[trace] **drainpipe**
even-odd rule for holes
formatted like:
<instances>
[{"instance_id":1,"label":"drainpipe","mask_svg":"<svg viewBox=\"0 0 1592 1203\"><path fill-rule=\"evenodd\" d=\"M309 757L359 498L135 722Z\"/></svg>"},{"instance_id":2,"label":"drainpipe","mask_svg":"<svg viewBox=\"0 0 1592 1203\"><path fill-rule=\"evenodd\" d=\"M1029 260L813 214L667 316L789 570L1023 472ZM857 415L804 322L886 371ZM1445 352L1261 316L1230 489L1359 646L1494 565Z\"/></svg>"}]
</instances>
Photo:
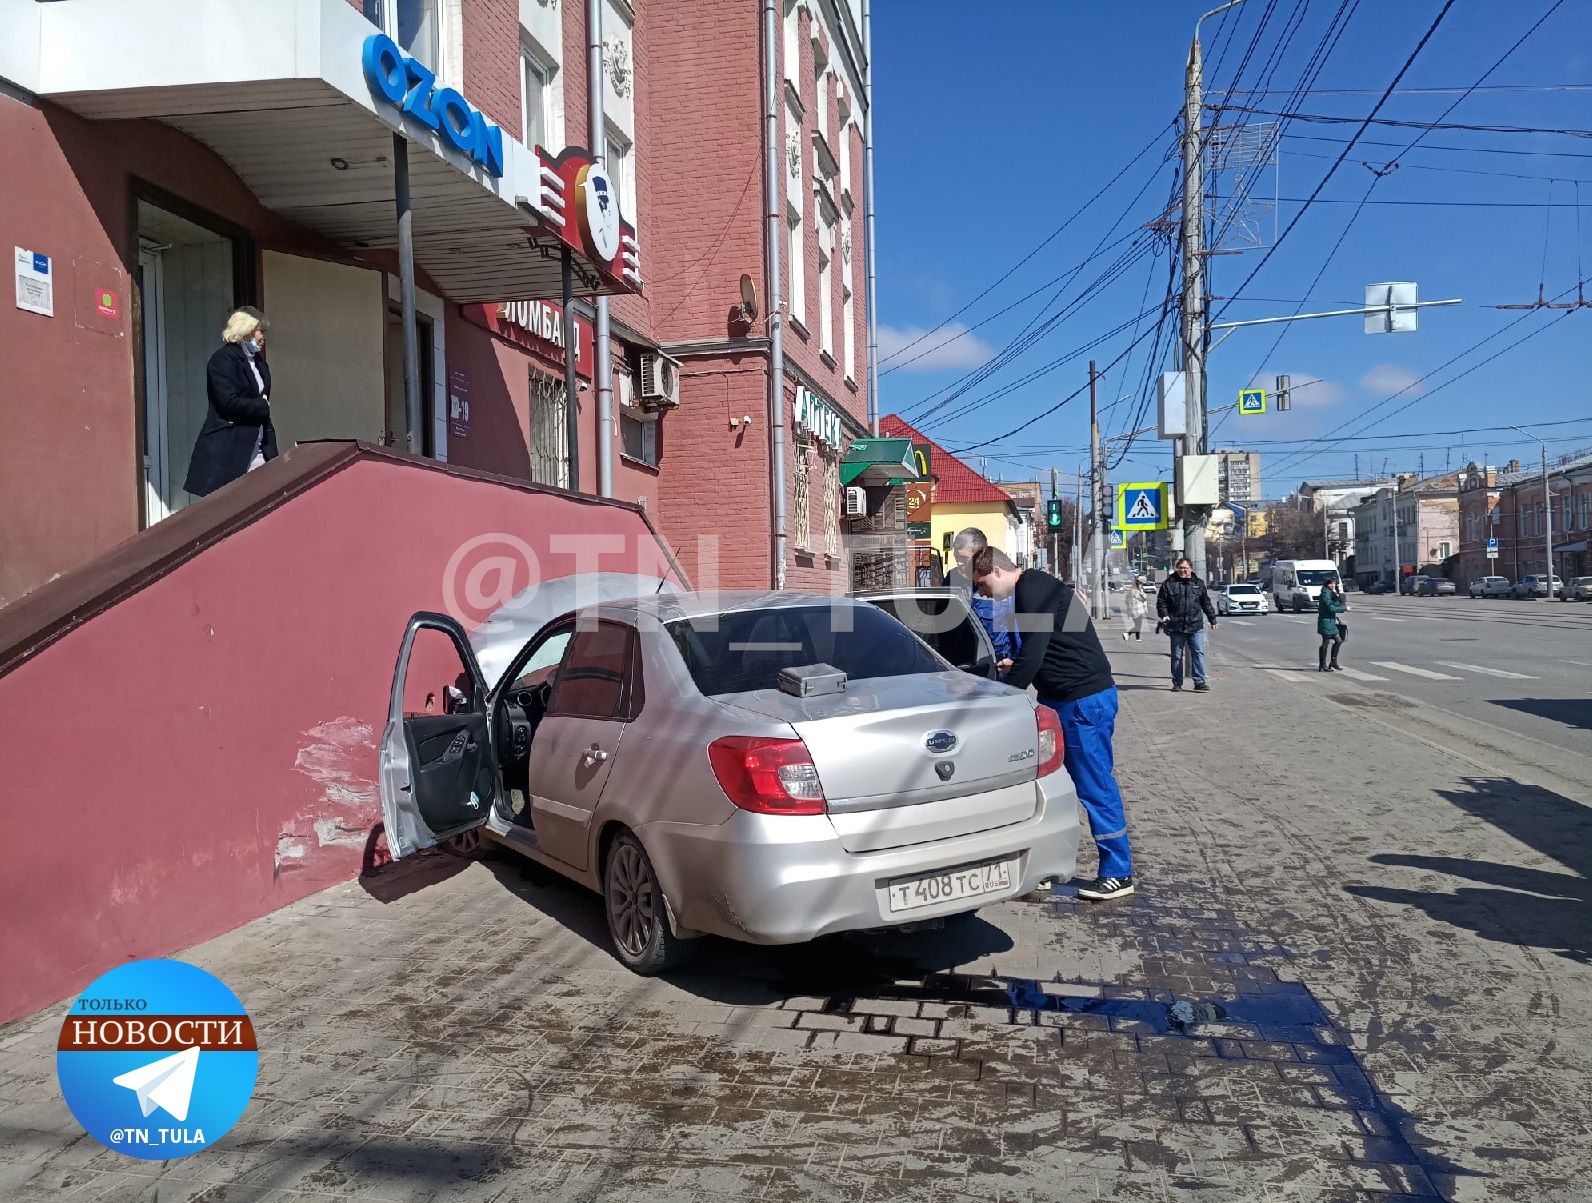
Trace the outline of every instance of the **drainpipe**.
<instances>
[{"instance_id":1,"label":"drainpipe","mask_svg":"<svg viewBox=\"0 0 1592 1203\"><path fill-rule=\"evenodd\" d=\"M772 588L785 588L787 533L783 391L784 381L780 255L782 236L782 143L779 135L780 73L778 59L778 22L776 0L762 0L763 34L763 61L766 105L764 148L765 167L766 265L765 294L767 301L770 347L768 406L771 446Z\"/></svg>"},{"instance_id":2,"label":"drainpipe","mask_svg":"<svg viewBox=\"0 0 1592 1203\"><path fill-rule=\"evenodd\" d=\"M871 55L871 0L862 0L862 35L865 64L863 89L865 108L863 130L865 157L865 233L867 252L868 393L869 432L875 437L879 437L879 399L878 394L876 281L873 128L872 60Z\"/></svg>"},{"instance_id":3,"label":"drainpipe","mask_svg":"<svg viewBox=\"0 0 1592 1203\"><path fill-rule=\"evenodd\" d=\"M595 297L594 353L593 376L596 394L598 425L597 446L598 492L601 497L613 497L613 454L614 419L609 296L602 294ZM602 32L603 0L587 0L587 22L589 34L588 84L589 144L594 160L605 166L606 135ZM573 328L566 325L566 337L573 339L575 335ZM624 198L634 207L636 198Z\"/></svg>"}]
</instances>

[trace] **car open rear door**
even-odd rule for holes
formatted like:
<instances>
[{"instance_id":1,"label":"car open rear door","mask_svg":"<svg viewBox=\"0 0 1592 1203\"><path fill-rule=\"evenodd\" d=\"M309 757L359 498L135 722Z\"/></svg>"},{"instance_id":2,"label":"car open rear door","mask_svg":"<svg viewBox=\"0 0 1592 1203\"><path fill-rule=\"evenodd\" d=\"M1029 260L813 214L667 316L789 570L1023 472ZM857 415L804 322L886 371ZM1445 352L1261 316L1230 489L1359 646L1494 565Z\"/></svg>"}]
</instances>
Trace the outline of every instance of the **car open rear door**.
<instances>
[{"instance_id":1,"label":"car open rear door","mask_svg":"<svg viewBox=\"0 0 1592 1203\"><path fill-rule=\"evenodd\" d=\"M999 679L994 649L987 631L972 609L968 595L962 589L918 588L859 592L854 596L882 609L918 635L948 661L961 670L991 680Z\"/></svg>"},{"instance_id":2,"label":"car open rear door","mask_svg":"<svg viewBox=\"0 0 1592 1203\"><path fill-rule=\"evenodd\" d=\"M390 697L389 715L380 746L380 790L387 843L394 857L405 856L484 823L497 796L498 767L489 734L487 688L462 626L446 615L420 611L410 618L401 644Z\"/></svg>"}]
</instances>

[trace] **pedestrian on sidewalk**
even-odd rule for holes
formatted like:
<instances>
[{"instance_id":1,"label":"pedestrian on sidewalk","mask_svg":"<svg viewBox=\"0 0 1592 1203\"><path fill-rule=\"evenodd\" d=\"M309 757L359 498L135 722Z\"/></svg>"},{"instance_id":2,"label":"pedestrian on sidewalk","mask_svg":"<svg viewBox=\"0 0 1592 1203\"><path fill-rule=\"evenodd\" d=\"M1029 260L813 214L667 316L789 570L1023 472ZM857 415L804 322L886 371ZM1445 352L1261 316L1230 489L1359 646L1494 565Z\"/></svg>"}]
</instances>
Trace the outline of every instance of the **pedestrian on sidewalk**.
<instances>
[{"instance_id":1,"label":"pedestrian on sidewalk","mask_svg":"<svg viewBox=\"0 0 1592 1203\"><path fill-rule=\"evenodd\" d=\"M1206 642L1204 626L1207 619L1213 632L1218 628L1217 617L1204 581L1194 575L1191 561L1184 556L1176 561L1172 575L1158 589L1156 600L1157 615L1165 632L1171 636L1170 661L1173 692L1182 691L1184 673L1183 660L1185 649L1191 652L1194 691L1209 692L1206 668Z\"/></svg>"},{"instance_id":2,"label":"pedestrian on sidewalk","mask_svg":"<svg viewBox=\"0 0 1592 1203\"><path fill-rule=\"evenodd\" d=\"M1338 662L1340 649L1347 636L1346 622L1337 617L1348 609L1336 576L1331 576L1322 586L1318 601L1318 633L1321 639L1318 655L1318 672L1342 671Z\"/></svg>"},{"instance_id":3,"label":"pedestrian on sidewalk","mask_svg":"<svg viewBox=\"0 0 1592 1203\"><path fill-rule=\"evenodd\" d=\"M1128 590L1126 601L1124 639L1142 640L1142 627L1148 612L1148 601L1142 577L1135 577Z\"/></svg>"},{"instance_id":4,"label":"pedestrian on sidewalk","mask_svg":"<svg viewBox=\"0 0 1592 1203\"><path fill-rule=\"evenodd\" d=\"M1064 763L1084 807L1099 854L1098 877L1077 889L1080 898L1096 901L1123 897L1134 893L1133 869L1123 801L1114 776L1113 730L1119 704L1114 678L1085 603L1063 581L1036 569L1019 570L999 549L986 547L971 559L971 576L980 594L993 600L1015 602L1017 656L1001 664L1007 683L1022 690L1034 685L1040 702L1058 714L1064 741Z\"/></svg>"}]
</instances>

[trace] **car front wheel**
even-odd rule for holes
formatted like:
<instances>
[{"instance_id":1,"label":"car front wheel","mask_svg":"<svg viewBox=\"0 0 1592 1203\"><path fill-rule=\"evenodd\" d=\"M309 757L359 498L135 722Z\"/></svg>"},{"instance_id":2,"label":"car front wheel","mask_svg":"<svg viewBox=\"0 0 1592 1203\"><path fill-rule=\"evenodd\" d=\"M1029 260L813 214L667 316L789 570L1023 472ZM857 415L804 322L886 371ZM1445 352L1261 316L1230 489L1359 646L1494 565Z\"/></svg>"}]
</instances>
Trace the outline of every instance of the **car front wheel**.
<instances>
[{"instance_id":1,"label":"car front wheel","mask_svg":"<svg viewBox=\"0 0 1592 1203\"><path fill-rule=\"evenodd\" d=\"M635 973L648 976L666 972L684 962L689 946L673 934L659 882L646 852L634 835L627 831L614 838L604 863L603 894L609 931L619 960Z\"/></svg>"}]
</instances>

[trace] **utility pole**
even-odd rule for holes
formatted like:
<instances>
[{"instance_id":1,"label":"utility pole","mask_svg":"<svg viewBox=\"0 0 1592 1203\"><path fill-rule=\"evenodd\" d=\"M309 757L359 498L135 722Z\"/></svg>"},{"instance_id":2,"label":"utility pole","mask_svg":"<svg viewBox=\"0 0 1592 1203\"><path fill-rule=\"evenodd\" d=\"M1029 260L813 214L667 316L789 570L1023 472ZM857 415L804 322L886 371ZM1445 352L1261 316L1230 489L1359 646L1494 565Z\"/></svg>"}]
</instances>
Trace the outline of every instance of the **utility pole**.
<instances>
[{"instance_id":1,"label":"utility pole","mask_svg":"<svg viewBox=\"0 0 1592 1203\"><path fill-rule=\"evenodd\" d=\"M1077 494L1075 505L1075 532L1074 543L1070 560L1070 571L1074 585L1082 586L1083 570L1083 511L1082 507L1083 495L1083 468L1081 464L1078 469Z\"/></svg>"},{"instance_id":2,"label":"utility pole","mask_svg":"<svg viewBox=\"0 0 1592 1203\"><path fill-rule=\"evenodd\" d=\"M1393 497L1393 508L1392 527L1394 564L1393 569L1393 582L1396 596L1401 594L1402 577L1399 538L1399 497L1400 479L1395 475Z\"/></svg>"},{"instance_id":3,"label":"utility pole","mask_svg":"<svg viewBox=\"0 0 1592 1203\"><path fill-rule=\"evenodd\" d=\"M1553 600L1553 589L1552 585L1554 572L1553 545L1552 501L1549 478L1546 443L1542 444L1542 467L1544 484L1547 579L1547 600Z\"/></svg>"},{"instance_id":4,"label":"utility pole","mask_svg":"<svg viewBox=\"0 0 1592 1203\"><path fill-rule=\"evenodd\" d=\"M1110 521L1104 506L1104 467L1099 428L1096 388L1098 375L1095 360L1089 362L1089 384L1091 427L1091 491L1093 499L1093 526L1091 542L1091 569L1094 577L1091 590L1093 616L1098 622L1106 617L1107 595L1104 576L1105 542Z\"/></svg>"},{"instance_id":5,"label":"utility pole","mask_svg":"<svg viewBox=\"0 0 1592 1203\"><path fill-rule=\"evenodd\" d=\"M1050 526L1047 519L1047 526L1050 539L1050 551L1048 567L1050 573L1059 575L1060 568L1059 561L1059 542L1060 526ZM1057 471L1053 466L1050 471L1050 499L1054 502L1058 498L1057 481Z\"/></svg>"}]
</instances>

